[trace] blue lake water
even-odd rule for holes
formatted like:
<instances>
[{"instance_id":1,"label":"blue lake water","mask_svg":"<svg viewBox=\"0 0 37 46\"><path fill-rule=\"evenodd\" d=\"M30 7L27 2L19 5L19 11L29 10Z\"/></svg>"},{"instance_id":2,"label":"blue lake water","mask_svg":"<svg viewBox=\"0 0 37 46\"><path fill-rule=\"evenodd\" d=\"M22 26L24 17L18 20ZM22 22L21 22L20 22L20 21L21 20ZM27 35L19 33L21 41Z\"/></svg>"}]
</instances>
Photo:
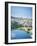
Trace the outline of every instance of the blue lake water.
<instances>
[{"instance_id":1,"label":"blue lake water","mask_svg":"<svg viewBox=\"0 0 37 46\"><path fill-rule=\"evenodd\" d=\"M27 31L19 30L12 30L11 33L11 39L31 39L32 38L30 33L25 32Z\"/></svg>"}]
</instances>

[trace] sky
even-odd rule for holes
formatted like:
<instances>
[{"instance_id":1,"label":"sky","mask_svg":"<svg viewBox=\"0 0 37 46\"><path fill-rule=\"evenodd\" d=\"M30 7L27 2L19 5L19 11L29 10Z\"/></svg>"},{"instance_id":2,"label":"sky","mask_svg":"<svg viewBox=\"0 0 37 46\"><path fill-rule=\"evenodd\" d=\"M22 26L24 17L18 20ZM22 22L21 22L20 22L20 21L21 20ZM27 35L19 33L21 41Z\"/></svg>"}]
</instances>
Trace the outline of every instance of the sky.
<instances>
[{"instance_id":1,"label":"sky","mask_svg":"<svg viewBox=\"0 0 37 46\"><path fill-rule=\"evenodd\" d=\"M21 18L19 17L24 18L30 18L31 20L32 16L32 7L25 7L15 6L11 6L11 16L16 17L17 17Z\"/></svg>"}]
</instances>

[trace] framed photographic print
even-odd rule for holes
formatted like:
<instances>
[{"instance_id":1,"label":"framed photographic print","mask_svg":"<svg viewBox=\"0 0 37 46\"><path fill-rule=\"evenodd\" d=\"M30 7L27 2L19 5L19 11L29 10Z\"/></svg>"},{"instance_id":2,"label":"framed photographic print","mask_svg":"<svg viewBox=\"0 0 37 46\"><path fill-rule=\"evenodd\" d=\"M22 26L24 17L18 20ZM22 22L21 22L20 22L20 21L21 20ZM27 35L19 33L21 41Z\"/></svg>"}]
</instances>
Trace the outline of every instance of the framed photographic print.
<instances>
[{"instance_id":1,"label":"framed photographic print","mask_svg":"<svg viewBox=\"0 0 37 46\"><path fill-rule=\"evenodd\" d=\"M23 43L32 43L36 42L36 4L34 3L30 3L18 2L5 2L5 44L10 44Z\"/></svg>"}]
</instances>

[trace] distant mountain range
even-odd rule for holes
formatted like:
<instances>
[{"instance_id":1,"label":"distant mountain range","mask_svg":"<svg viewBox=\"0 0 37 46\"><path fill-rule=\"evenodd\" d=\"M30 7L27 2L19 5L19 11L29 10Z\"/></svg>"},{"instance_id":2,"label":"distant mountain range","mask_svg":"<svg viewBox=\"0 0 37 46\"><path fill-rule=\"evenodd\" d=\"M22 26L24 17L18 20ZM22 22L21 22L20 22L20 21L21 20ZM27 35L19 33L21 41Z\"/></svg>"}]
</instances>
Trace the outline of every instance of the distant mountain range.
<instances>
[{"instance_id":1,"label":"distant mountain range","mask_svg":"<svg viewBox=\"0 0 37 46\"><path fill-rule=\"evenodd\" d=\"M30 18L28 18L16 17L11 16L11 18L16 19L28 19L33 20Z\"/></svg>"}]
</instances>

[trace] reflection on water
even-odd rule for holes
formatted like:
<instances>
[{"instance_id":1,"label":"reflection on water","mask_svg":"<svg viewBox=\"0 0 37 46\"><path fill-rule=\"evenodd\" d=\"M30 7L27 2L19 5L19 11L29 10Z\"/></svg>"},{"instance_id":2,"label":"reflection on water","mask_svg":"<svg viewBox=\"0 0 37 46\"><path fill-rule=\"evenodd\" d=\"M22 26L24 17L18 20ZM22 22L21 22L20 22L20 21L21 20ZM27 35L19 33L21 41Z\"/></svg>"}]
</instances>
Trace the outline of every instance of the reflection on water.
<instances>
[{"instance_id":1,"label":"reflection on water","mask_svg":"<svg viewBox=\"0 0 37 46\"><path fill-rule=\"evenodd\" d=\"M21 30L12 30L11 33L11 39L31 39L31 37L32 39L31 34Z\"/></svg>"}]
</instances>

